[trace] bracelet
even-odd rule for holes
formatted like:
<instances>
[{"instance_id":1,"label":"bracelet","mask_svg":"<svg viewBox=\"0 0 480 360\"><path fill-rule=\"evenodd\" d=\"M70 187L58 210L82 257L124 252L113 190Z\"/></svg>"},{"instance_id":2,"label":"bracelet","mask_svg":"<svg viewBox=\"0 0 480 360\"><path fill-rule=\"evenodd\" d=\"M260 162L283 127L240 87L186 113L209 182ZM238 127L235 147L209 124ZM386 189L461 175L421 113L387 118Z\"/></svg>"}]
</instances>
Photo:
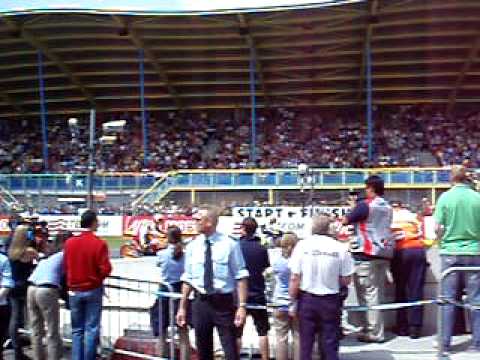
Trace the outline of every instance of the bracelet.
<instances>
[{"instance_id":1,"label":"bracelet","mask_svg":"<svg viewBox=\"0 0 480 360\"><path fill-rule=\"evenodd\" d=\"M247 308L246 307L247 304L244 302L240 302L238 306L239 307Z\"/></svg>"}]
</instances>

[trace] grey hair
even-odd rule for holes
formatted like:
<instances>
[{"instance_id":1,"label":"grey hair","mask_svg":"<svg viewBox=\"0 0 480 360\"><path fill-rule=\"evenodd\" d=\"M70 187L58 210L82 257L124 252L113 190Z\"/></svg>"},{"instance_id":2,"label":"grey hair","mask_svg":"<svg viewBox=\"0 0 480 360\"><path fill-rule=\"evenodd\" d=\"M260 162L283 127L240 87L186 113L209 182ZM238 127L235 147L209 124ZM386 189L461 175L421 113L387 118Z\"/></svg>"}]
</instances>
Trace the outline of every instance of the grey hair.
<instances>
[{"instance_id":1,"label":"grey hair","mask_svg":"<svg viewBox=\"0 0 480 360\"><path fill-rule=\"evenodd\" d=\"M314 217L312 220L312 234L315 235L331 235L330 227L331 221L332 223L331 218L327 215L321 215Z\"/></svg>"},{"instance_id":2,"label":"grey hair","mask_svg":"<svg viewBox=\"0 0 480 360\"><path fill-rule=\"evenodd\" d=\"M201 211L204 211L203 216L207 217L212 223L217 224L218 224L219 217L221 213L221 209L215 206L206 206L201 208Z\"/></svg>"}]
</instances>

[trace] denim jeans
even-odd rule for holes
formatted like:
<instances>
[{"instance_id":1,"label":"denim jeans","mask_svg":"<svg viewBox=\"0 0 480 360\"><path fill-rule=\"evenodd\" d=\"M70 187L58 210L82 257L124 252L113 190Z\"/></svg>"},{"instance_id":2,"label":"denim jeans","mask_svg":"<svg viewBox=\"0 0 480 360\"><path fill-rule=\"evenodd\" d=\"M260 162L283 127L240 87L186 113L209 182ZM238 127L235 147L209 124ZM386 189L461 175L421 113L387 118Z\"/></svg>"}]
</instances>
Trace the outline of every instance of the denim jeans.
<instances>
[{"instance_id":1,"label":"denim jeans","mask_svg":"<svg viewBox=\"0 0 480 360\"><path fill-rule=\"evenodd\" d=\"M72 360L96 360L97 347L99 342L101 314L102 312L102 305L103 287L88 291L71 293L69 298L71 311L72 333Z\"/></svg>"},{"instance_id":2,"label":"denim jeans","mask_svg":"<svg viewBox=\"0 0 480 360\"><path fill-rule=\"evenodd\" d=\"M454 301L456 296L460 281L462 276L465 276L465 280L468 303L479 306L480 302L480 272L471 272L467 273L461 272L453 272L444 279L443 284L443 296L448 300ZM480 266L480 256L467 256L463 255L459 256L441 255L442 271L454 266L462 267L469 266ZM447 349L450 345L454 327L455 315L455 309L454 305L445 305L442 312L443 322L443 343ZM471 315L471 325L473 336L473 347L480 349L480 310L472 310Z\"/></svg>"}]
</instances>

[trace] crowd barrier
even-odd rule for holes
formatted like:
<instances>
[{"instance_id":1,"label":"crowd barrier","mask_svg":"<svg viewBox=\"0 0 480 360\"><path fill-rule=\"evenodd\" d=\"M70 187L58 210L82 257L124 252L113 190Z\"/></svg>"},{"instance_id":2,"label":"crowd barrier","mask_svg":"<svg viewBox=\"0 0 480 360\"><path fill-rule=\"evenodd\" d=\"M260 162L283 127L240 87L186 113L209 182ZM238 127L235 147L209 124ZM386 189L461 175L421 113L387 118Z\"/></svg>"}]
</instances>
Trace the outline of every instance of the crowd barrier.
<instances>
[{"instance_id":1,"label":"crowd barrier","mask_svg":"<svg viewBox=\"0 0 480 360\"><path fill-rule=\"evenodd\" d=\"M102 321L102 349L108 353L118 354L140 359L175 359L177 338L175 317L173 304L181 298L181 294L174 292L170 285L157 281L152 281L116 276L110 276L105 283L105 296ZM170 306L168 334L164 334L169 344L168 351L168 358L164 358L136 351L114 348L115 341L124 334L125 329L136 330L149 330L150 323L149 310L156 299L168 298ZM448 301L443 294L443 282L452 272L480 272L480 267L453 267L441 272L438 298L407 303L387 303L370 307L362 306L345 306L345 310L349 312L364 312L370 310L386 311L415 306L438 305L437 328L438 345L437 360L443 360L449 359L443 347L443 333L441 311L441 307L447 304L452 304L469 310L480 309L480 304L470 304ZM246 305L251 309L266 309L271 313L278 305L270 303L266 306L251 304ZM159 318L159 324L162 324L162 301L158 301L160 305ZM252 357L253 349L249 348L250 359ZM163 286L167 291L159 290ZM162 326L158 330L162 335ZM65 315L61 319L66 320Z\"/></svg>"}]
</instances>

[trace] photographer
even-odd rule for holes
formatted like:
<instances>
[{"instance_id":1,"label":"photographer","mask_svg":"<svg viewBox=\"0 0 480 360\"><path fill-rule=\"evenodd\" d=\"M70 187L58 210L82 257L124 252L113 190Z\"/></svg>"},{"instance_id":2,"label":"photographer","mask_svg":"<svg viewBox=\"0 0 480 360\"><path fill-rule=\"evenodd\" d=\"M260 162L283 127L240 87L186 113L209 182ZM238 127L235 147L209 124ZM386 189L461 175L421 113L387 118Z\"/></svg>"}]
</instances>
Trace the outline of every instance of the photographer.
<instances>
[{"instance_id":1,"label":"photographer","mask_svg":"<svg viewBox=\"0 0 480 360\"><path fill-rule=\"evenodd\" d=\"M33 247L35 243L35 232L31 226L23 225L18 225L15 230L10 246L8 250L8 257L10 261L14 286L10 294L11 304L11 316L9 330L11 340L15 355L15 360L29 359L23 352L19 337L18 330L24 326L28 279L35 267L34 263L38 258L38 251Z\"/></svg>"}]
</instances>

